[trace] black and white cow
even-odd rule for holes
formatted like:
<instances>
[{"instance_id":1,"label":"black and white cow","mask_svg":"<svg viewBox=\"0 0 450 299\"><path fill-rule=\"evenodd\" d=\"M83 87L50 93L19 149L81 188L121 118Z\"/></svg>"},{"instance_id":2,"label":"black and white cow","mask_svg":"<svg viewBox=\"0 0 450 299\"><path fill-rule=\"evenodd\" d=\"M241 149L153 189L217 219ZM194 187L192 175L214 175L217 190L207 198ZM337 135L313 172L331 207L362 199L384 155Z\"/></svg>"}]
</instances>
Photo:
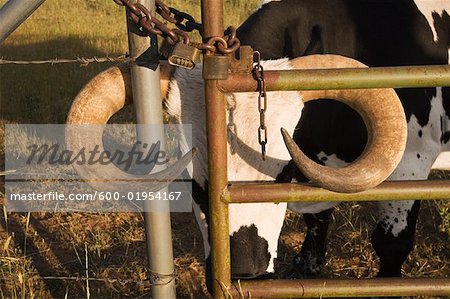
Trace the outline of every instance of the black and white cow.
<instances>
[{"instance_id":1,"label":"black and white cow","mask_svg":"<svg viewBox=\"0 0 450 299\"><path fill-rule=\"evenodd\" d=\"M448 13L447 0L422 0L428 3L442 3L431 15L422 12L413 0L283 0L266 4L248 18L237 32L242 44L250 45L262 54L264 69L292 69L289 58L314 54L336 54L353 58L371 66L447 64L450 38L450 19ZM259 124L256 95L252 93L227 94L228 122L233 121L236 129L229 137L228 144L232 150L228 154L229 181L268 181L275 180L279 182L307 181L290 159L278 129L284 127L294 133L294 139L309 157L319 163L333 167L346 165L356 159L365 148L367 135L363 120L345 105L335 101L319 100L302 103L297 92L273 92L268 96L276 100L270 101L266 117L270 138L266 161L262 161L259 154L259 145L255 136ZM426 178L437 155L450 143L450 90L446 88L402 89L397 91L406 113L409 134L406 152L399 166L391 176L391 180L417 180ZM230 230L232 273L234 278L252 278L270 275L274 270L278 241L287 205L267 203L263 204L230 204ZM180 122L192 124L193 145L199 151L189 170L194 179L194 210L204 237L205 257L210 257L207 203L208 176L203 79L199 65L192 71L177 69L167 84L169 90L164 103L168 112ZM400 276L401 266L412 247L419 202L380 202L380 221L373 234L373 244L381 262L379 276ZM91 123L104 123L131 98L128 70L115 68L105 72L90 82L77 97L69 114L68 122L76 124ZM299 203L290 205L291 210L303 213L308 227L308 232L301 251L294 261L294 275L311 276L320 274L325 256L325 241L331 209L336 203ZM188 152L187 144L181 140L182 152Z\"/></svg>"},{"instance_id":2,"label":"black and white cow","mask_svg":"<svg viewBox=\"0 0 450 299\"><path fill-rule=\"evenodd\" d=\"M247 19L237 31L242 44L250 44L261 53L263 59L332 53L354 58L370 66L395 66L445 64L449 63L450 27L450 0L282 0L266 4ZM408 143L403 159L394 173L390 176L390 180L422 180L427 178L433 163L441 151L450 150L450 88L397 89L397 93L402 102L408 122ZM325 100L306 103L294 139L310 158L326 165L341 167L356 159L366 144L366 132L361 118L345 105L338 102ZM400 276L402 265L413 247L415 228L420 202L416 201L379 202L379 222L372 235L373 246L380 259L380 268L378 276L385 277ZM294 260L294 276L319 275L325 259L327 227L334 203L312 207L304 216L308 229L306 238L301 250ZM279 182L306 181L304 177L291 162L278 177ZM305 208L300 204L290 204L288 208L305 214Z\"/></svg>"}]
</instances>

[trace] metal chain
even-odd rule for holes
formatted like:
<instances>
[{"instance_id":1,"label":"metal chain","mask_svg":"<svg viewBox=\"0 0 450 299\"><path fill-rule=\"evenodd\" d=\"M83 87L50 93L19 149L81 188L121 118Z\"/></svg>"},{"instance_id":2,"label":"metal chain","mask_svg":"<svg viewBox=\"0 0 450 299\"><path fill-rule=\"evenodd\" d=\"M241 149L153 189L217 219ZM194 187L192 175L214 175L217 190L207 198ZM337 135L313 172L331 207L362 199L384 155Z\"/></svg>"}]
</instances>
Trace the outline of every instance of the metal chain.
<instances>
[{"instance_id":1,"label":"metal chain","mask_svg":"<svg viewBox=\"0 0 450 299\"><path fill-rule=\"evenodd\" d=\"M181 42L192 45L202 51L223 54L229 54L235 52L240 46L240 42L236 35L236 29L233 27L228 27L223 37L212 37L205 43L195 43L191 42L187 33L196 30L202 31L202 25L196 22L192 16L184 12L179 11L166 5L160 0L155 0L156 8L156 12L168 22L176 25L179 29L171 29L164 23L156 18L153 11L152 12L143 5L139 3L134 3L130 0L112 0L117 4L128 8L131 20L139 26L142 34L153 34L165 37L168 43L172 45L176 43Z\"/></svg>"},{"instance_id":2,"label":"metal chain","mask_svg":"<svg viewBox=\"0 0 450 299\"><path fill-rule=\"evenodd\" d=\"M265 113L267 110L267 96L265 80L264 75L264 70L261 64L261 55L259 51L254 51L254 62L253 73L254 77L258 84L258 109L260 117L260 124L258 130L258 141L261 146L262 159L265 160L266 155L267 133L267 128L265 122Z\"/></svg>"},{"instance_id":3,"label":"metal chain","mask_svg":"<svg viewBox=\"0 0 450 299\"><path fill-rule=\"evenodd\" d=\"M186 32L191 32L195 30L202 32L203 28L201 24L195 21L193 17L187 13L179 11L175 8L169 7L160 0L156 0L155 2L158 14L159 14L167 21L177 26L177 28Z\"/></svg>"}]
</instances>

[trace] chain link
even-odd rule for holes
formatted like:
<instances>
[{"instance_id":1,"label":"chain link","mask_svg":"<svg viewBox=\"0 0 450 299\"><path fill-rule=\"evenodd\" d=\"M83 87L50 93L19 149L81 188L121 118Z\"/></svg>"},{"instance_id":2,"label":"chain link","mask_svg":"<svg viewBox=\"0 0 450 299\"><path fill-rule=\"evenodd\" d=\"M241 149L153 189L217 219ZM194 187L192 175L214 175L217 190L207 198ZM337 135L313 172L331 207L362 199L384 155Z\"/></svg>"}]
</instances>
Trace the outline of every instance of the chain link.
<instances>
[{"instance_id":1,"label":"chain link","mask_svg":"<svg viewBox=\"0 0 450 299\"><path fill-rule=\"evenodd\" d=\"M169 7L160 0L155 0L156 8L156 12L166 21L175 25L178 29L171 29L163 22L157 19L154 12L152 12L143 5L139 3L134 3L130 0L112 0L119 5L127 7L130 13L131 20L139 26L142 34L153 34L163 36L170 45L180 42L192 45L202 51L215 53L226 54L234 53L240 46L240 42L236 35L236 29L233 27L228 27L223 37L212 37L205 43L195 43L191 42L187 33L196 30L202 32L202 24L196 22L192 16L184 12L179 11L175 8Z\"/></svg>"},{"instance_id":2,"label":"chain link","mask_svg":"<svg viewBox=\"0 0 450 299\"><path fill-rule=\"evenodd\" d=\"M202 24L196 22L194 18L190 15L188 13L182 12L172 7L169 7L160 0L156 0L155 2L158 14L159 14L167 21L171 23L176 25L178 29L180 29L186 32L191 32L195 30L202 32L203 28L202 29Z\"/></svg>"},{"instance_id":3,"label":"chain link","mask_svg":"<svg viewBox=\"0 0 450 299\"><path fill-rule=\"evenodd\" d=\"M258 130L258 141L261 146L262 159L265 160L266 155L267 135L267 128L265 122L265 113L267 110L267 96L265 80L264 75L264 70L261 64L261 57L260 52L254 50L254 60L253 75L258 85L258 108L260 119L260 124Z\"/></svg>"}]
</instances>

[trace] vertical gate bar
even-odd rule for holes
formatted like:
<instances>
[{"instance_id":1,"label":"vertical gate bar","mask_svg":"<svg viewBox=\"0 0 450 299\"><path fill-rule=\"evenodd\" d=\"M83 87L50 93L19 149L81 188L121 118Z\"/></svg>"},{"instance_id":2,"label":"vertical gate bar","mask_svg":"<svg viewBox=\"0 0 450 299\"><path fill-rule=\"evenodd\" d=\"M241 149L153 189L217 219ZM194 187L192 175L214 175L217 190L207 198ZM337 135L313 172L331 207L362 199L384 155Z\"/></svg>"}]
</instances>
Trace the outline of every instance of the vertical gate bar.
<instances>
[{"instance_id":1,"label":"vertical gate bar","mask_svg":"<svg viewBox=\"0 0 450 299\"><path fill-rule=\"evenodd\" d=\"M46 0L8 0L0 9L0 44L18 27Z\"/></svg>"},{"instance_id":2,"label":"vertical gate bar","mask_svg":"<svg viewBox=\"0 0 450 299\"><path fill-rule=\"evenodd\" d=\"M136 58L136 62L131 68L133 100L137 123L137 138L143 143L151 144L161 140L160 150L165 151L165 137L163 125L162 103L160 93L160 75L158 47L156 35L146 36L140 35L137 31L137 27L131 20L127 10L127 21L130 56ZM171 225L169 203L164 201L145 201L144 214L147 250L147 254L151 281L155 283L151 286L152 298L161 299L176 298L173 257ZM140 0L139 2L153 12L155 9L155 0ZM155 165L153 171L160 171L163 166ZM159 126L139 126L139 124L147 124ZM161 192L167 191L166 187Z\"/></svg>"},{"instance_id":3,"label":"vertical gate bar","mask_svg":"<svg viewBox=\"0 0 450 299\"><path fill-rule=\"evenodd\" d=\"M213 294L214 298L225 298L223 287L228 288L231 284L231 275L230 252L228 205L221 200L221 196L228 182L227 173L227 148L226 125L226 108L223 94L217 89L217 80L205 80L206 119L207 125L208 155L208 166L209 176L208 187L209 193L210 215L211 253L212 272ZM201 0L203 31L203 39L213 36L223 36L223 0Z\"/></svg>"}]
</instances>

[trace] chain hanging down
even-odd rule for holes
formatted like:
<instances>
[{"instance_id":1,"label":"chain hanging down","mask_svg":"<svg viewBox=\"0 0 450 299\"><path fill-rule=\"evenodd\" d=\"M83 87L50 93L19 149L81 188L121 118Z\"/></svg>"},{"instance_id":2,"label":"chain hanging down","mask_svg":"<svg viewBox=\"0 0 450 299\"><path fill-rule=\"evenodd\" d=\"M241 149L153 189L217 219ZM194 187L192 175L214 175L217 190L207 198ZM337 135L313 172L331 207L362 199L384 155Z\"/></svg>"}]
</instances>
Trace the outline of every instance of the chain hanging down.
<instances>
[{"instance_id":1,"label":"chain hanging down","mask_svg":"<svg viewBox=\"0 0 450 299\"><path fill-rule=\"evenodd\" d=\"M265 122L265 113L267 110L267 96L265 80L264 75L264 70L261 64L261 55L259 51L254 51L254 62L253 73L254 77L258 84L258 109L260 118L260 122L258 130L258 141L261 146L262 159L265 160L266 155L267 133L267 128Z\"/></svg>"}]
</instances>

